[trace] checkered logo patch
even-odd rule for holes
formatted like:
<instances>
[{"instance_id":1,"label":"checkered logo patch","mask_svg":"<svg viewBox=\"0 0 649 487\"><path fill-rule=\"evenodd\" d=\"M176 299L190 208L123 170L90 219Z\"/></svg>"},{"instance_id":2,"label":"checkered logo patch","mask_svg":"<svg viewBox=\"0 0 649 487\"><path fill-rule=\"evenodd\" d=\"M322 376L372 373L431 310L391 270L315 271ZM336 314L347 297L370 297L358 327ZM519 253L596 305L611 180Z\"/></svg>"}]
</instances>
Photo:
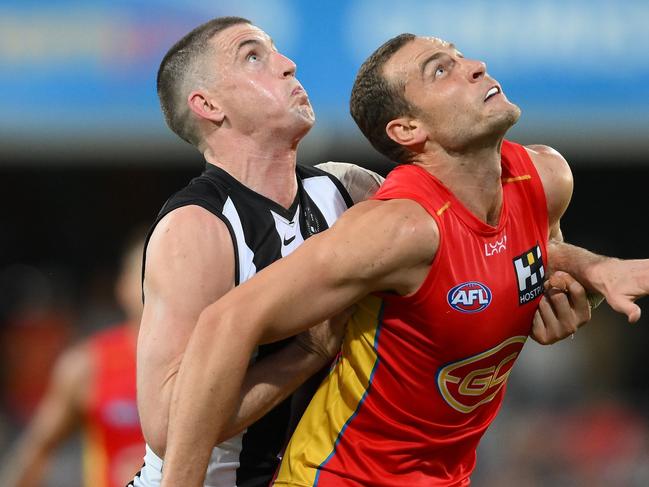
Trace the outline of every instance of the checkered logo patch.
<instances>
[{"instance_id":1,"label":"checkered logo patch","mask_svg":"<svg viewBox=\"0 0 649 487\"><path fill-rule=\"evenodd\" d=\"M519 293L519 305L523 305L535 299L543 293L543 283L545 275L543 260L539 244L513 259L513 263L517 280Z\"/></svg>"}]
</instances>

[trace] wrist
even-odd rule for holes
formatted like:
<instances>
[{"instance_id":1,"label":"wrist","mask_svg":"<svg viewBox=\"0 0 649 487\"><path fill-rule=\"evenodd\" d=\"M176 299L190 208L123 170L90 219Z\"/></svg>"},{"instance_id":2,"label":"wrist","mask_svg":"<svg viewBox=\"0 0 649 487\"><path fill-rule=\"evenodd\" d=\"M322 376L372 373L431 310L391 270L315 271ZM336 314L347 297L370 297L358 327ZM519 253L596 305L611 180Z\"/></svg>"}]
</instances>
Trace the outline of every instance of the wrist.
<instances>
[{"instance_id":1,"label":"wrist","mask_svg":"<svg viewBox=\"0 0 649 487\"><path fill-rule=\"evenodd\" d=\"M618 259L607 257L598 256L599 258L584 269L586 289L589 291L589 294L597 294L606 295L607 291L607 282L610 275L610 266L615 263Z\"/></svg>"}]
</instances>

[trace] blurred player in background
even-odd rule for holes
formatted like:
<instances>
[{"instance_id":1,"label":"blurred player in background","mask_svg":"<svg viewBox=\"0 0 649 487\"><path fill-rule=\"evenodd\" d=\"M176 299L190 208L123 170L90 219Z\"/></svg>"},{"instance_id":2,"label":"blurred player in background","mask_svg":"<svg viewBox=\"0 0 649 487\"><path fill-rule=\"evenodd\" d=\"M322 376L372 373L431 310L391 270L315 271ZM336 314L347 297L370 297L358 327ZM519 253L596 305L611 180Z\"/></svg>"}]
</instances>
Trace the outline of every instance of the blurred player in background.
<instances>
[{"instance_id":1,"label":"blurred player in background","mask_svg":"<svg viewBox=\"0 0 649 487\"><path fill-rule=\"evenodd\" d=\"M83 486L88 487L122 487L131 478L141 465L144 454L144 443L136 406L135 348L142 311L141 286L141 267L144 238L141 232L127 244L122 255L120 270L115 286L116 299L125 316L124 322L99 332L64 353L56 363L48 390L23 436L19 439L15 449L6 460L0 480L1 487L35 487L44 484L43 480L47 475L47 465L58 447L79 430L83 436Z\"/></svg>"}]
</instances>

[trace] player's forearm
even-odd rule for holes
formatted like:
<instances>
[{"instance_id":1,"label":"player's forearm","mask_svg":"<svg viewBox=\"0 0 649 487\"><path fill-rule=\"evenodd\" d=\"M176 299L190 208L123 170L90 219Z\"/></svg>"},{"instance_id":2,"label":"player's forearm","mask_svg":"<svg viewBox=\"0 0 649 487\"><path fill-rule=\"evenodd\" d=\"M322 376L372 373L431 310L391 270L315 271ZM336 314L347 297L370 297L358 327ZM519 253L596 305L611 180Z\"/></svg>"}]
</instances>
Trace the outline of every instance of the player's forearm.
<instances>
[{"instance_id":1,"label":"player's forearm","mask_svg":"<svg viewBox=\"0 0 649 487\"><path fill-rule=\"evenodd\" d=\"M581 283L588 292L602 294L606 291L605 286L605 265L612 260L612 258L599 255L582 248L562 242L554 241L550 240L548 247L549 260L548 265L553 271L560 270L568 273Z\"/></svg>"},{"instance_id":2,"label":"player's forearm","mask_svg":"<svg viewBox=\"0 0 649 487\"><path fill-rule=\"evenodd\" d=\"M209 308L200 317L186 349L175 385L170 412L162 487L202 487L212 449L228 424L239 399L239 393L256 338L253 334L244 332L241 326L223 317L223 313L212 313Z\"/></svg>"},{"instance_id":3,"label":"player's forearm","mask_svg":"<svg viewBox=\"0 0 649 487\"><path fill-rule=\"evenodd\" d=\"M217 440L218 444L239 433L265 415L290 395L309 378L324 367L329 361L319 355L304 349L294 340L277 352L257 362L247 371L242 388L238 410Z\"/></svg>"},{"instance_id":4,"label":"player's forearm","mask_svg":"<svg viewBox=\"0 0 649 487\"><path fill-rule=\"evenodd\" d=\"M0 475L0 484L4 487L36 487L41 484L44 472L50 455L50 451L45 451L41 448L32 448L29 442L24 441L4 460Z\"/></svg>"}]
</instances>

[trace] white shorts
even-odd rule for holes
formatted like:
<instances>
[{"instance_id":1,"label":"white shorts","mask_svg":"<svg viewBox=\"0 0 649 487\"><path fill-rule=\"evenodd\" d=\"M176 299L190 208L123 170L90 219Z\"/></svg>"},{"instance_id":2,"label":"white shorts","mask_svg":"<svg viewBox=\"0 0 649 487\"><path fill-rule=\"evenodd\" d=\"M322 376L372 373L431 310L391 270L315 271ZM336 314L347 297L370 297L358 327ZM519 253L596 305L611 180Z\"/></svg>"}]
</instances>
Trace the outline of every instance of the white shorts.
<instances>
[{"instance_id":1,"label":"white shorts","mask_svg":"<svg viewBox=\"0 0 649 487\"><path fill-rule=\"evenodd\" d=\"M239 453L241 449L241 441L242 433L236 437L223 443L213 450L207 471L204 487L236 487L236 471L239 467ZM144 460L144 465L135 477L126 487L160 487L162 476L163 460L159 457L146 445Z\"/></svg>"}]
</instances>

